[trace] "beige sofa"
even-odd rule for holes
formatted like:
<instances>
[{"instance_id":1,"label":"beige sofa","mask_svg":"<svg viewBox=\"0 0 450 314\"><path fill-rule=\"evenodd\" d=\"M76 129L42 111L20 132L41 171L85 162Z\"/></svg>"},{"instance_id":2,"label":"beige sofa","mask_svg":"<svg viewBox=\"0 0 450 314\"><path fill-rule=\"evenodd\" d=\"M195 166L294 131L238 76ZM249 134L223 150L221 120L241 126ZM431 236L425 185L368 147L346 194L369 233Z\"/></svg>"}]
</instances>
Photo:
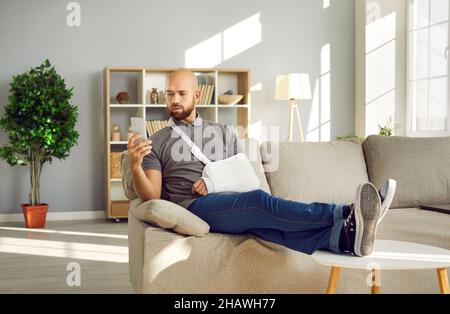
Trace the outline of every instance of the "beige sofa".
<instances>
[{"instance_id":1,"label":"beige sofa","mask_svg":"<svg viewBox=\"0 0 450 314\"><path fill-rule=\"evenodd\" d=\"M318 201L322 202L349 203L353 201L356 187L362 182L369 180L379 187L388 178L395 178L398 183L397 193L392 206L378 231L377 238L416 242L450 249L450 215L418 209L419 203L450 203L450 138L410 138L370 136L362 145L358 142L340 141L325 143L264 143L260 148L265 167L268 186L272 194L288 199L306 202ZM130 281L136 292L141 293L325 293L330 269L315 263L310 256L246 234L238 235L207 233L204 237L186 236L154 226L136 218L135 211L138 206L146 206L139 198L132 199L129 214L129 261ZM382 293L440 293L436 272L431 270L414 271L384 271L381 278ZM343 269L337 289L337 293L368 293L371 289L366 285L369 271ZM132 181L123 186L128 195L132 195ZM123 165L125 172L127 165L125 161Z\"/></svg>"}]
</instances>

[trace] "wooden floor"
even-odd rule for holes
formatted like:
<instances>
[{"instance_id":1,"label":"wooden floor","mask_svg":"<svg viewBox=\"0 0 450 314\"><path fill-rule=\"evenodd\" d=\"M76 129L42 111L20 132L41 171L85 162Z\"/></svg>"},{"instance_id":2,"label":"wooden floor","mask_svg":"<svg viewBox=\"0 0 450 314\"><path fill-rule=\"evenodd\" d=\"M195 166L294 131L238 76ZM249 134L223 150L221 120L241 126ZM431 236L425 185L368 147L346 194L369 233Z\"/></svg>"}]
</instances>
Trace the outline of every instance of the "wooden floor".
<instances>
[{"instance_id":1,"label":"wooden floor","mask_svg":"<svg viewBox=\"0 0 450 314\"><path fill-rule=\"evenodd\" d=\"M128 255L127 220L116 223L106 220L84 220L82 221L50 221L46 223L45 229L26 229L23 223L0 223L0 293L133 293L128 274ZM77 279L80 279L78 287Z\"/></svg>"}]
</instances>

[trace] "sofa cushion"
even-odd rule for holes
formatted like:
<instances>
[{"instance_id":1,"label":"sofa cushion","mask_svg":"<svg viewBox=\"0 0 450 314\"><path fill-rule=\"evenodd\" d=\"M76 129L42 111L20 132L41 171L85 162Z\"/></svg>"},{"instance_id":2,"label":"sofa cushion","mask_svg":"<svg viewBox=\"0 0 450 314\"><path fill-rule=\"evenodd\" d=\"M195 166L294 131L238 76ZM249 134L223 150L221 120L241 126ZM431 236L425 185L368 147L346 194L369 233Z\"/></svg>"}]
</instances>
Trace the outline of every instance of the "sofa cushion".
<instances>
[{"instance_id":1,"label":"sofa cushion","mask_svg":"<svg viewBox=\"0 0 450 314\"><path fill-rule=\"evenodd\" d=\"M255 139L248 138L244 141L245 153L249 159L256 174L260 182L260 189L261 189L270 194L272 194L266 177L261 159L260 148L259 142Z\"/></svg>"},{"instance_id":2,"label":"sofa cushion","mask_svg":"<svg viewBox=\"0 0 450 314\"><path fill-rule=\"evenodd\" d=\"M421 204L435 204L450 203L450 137L432 138L418 138L396 137L370 136L363 142L363 147L370 181L380 188L386 179L391 178L397 180L397 190L391 208L417 207Z\"/></svg>"},{"instance_id":3,"label":"sofa cushion","mask_svg":"<svg viewBox=\"0 0 450 314\"><path fill-rule=\"evenodd\" d=\"M142 221L144 221L165 229L169 229L181 234L202 237L209 232L209 226L206 222L183 207L171 202L164 200L158 199L144 202L137 206L131 209L135 217Z\"/></svg>"},{"instance_id":4,"label":"sofa cushion","mask_svg":"<svg viewBox=\"0 0 450 314\"><path fill-rule=\"evenodd\" d=\"M423 210L418 208L398 208L390 210L378 228L377 235L377 239L404 241L430 245L450 250L450 215L443 213Z\"/></svg>"},{"instance_id":5,"label":"sofa cushion","mask_svg":"<svg viewBox=\"0 0 450 314\"><path fill-rule=\"evenodd\" d=\"M269 185L273 195L291 200L305 202L323 202L341 204L347 204L354 201L357 186L368 180L362 148L360 142L340 141L335 141L324 143L296 142L266 142L261 145L261 155Z\"/></svg>"}]
</instances>

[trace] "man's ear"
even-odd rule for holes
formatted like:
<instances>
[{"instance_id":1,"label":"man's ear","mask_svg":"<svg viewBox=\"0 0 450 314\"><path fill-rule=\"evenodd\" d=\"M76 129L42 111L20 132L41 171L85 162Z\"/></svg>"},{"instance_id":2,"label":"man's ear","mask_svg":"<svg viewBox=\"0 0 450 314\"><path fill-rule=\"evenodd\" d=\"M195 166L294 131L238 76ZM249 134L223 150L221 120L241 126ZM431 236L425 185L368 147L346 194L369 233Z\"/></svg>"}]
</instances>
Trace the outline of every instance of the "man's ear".
<instances>
[{"instance_id":1,"label":"man's ear","mask_svg":"<svg viewBox=\"0 0 450 314\"><path fill-rule=\"evenodd\" d=\"M200 97L200 90L196 90L195 92L194 90L194 98L196 106L198 103L199 105Z\"/></svg>"}]
</instances>

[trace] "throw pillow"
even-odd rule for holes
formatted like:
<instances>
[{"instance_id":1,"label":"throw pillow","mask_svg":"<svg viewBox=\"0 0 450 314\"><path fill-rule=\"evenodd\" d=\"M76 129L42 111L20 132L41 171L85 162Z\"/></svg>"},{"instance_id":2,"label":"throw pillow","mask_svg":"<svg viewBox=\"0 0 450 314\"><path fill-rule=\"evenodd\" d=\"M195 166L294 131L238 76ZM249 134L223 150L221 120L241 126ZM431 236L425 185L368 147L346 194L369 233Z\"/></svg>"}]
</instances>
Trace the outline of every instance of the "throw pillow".
<instances>
[{"instance_id":1,"label":"throw pillow","mask_svg":"<svg viewBox=\"0 0 450 314\"><path fill-rule=\"evenodd\" d=\"M143 221L145 221L165 229L168 229L180 234L201 237L205 236L209 231L210 227L206 222L199 217L195 215L185 208L178 205L172 202L160 199L147 201L132 209L135 217Z\"/></svg>"}]
</instances>

